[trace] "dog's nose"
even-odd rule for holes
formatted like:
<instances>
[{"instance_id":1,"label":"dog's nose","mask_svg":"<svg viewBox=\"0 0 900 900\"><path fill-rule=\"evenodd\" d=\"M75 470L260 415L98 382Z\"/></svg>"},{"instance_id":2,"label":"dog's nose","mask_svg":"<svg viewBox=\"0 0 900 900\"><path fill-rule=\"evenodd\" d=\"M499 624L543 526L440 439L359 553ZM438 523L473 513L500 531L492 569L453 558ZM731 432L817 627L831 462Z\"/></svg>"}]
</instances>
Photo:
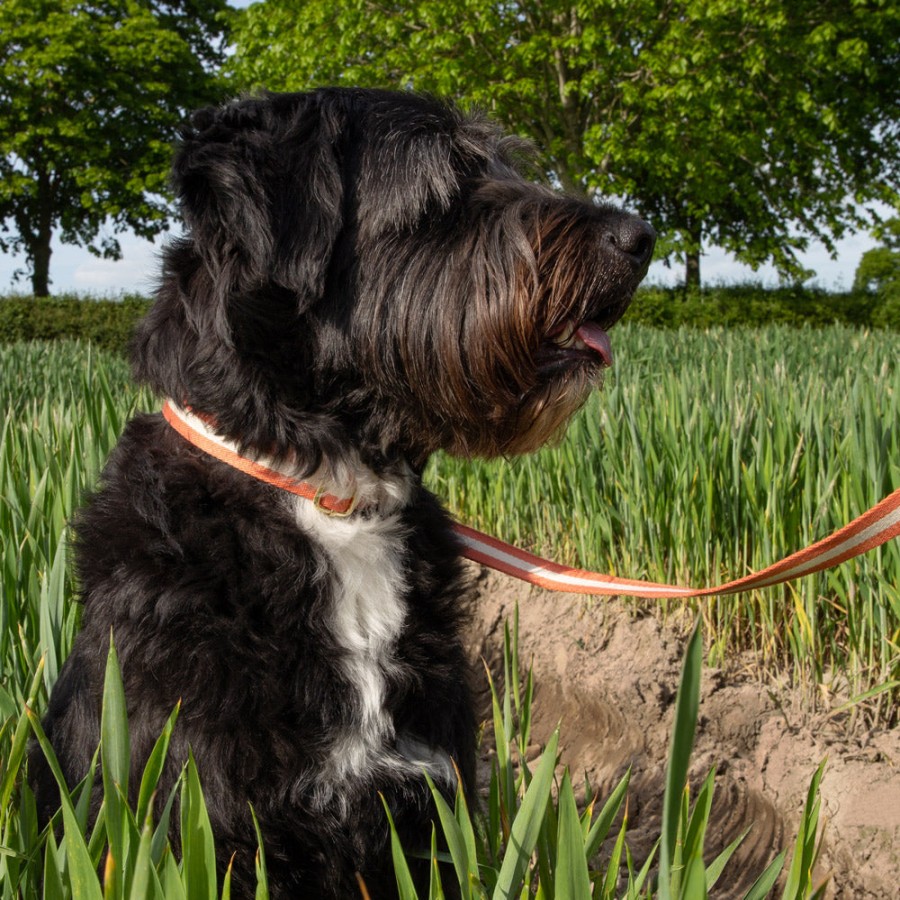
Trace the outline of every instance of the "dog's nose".
<instances>
[{"instance_id":1,"label":"dog's nose","mask_svg":"<svg viewBox=\"0 0 900 900\"><path fill-rule=\"evenodd\" d=\"M616 251L626 257L635 270L641 270L648 265L655 245L656 237L656 232L648 223L637 217L628 215L622 217L607 225L603 237L604 242Z\"/></svg>"}]
</instances>

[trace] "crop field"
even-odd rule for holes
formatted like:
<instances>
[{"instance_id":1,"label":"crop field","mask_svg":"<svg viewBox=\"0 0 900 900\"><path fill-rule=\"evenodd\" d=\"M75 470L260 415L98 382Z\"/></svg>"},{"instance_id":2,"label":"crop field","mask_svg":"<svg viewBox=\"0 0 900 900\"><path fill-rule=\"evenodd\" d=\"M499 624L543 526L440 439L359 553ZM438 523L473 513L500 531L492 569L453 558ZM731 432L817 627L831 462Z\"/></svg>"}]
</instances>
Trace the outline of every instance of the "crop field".
<instances>
[{"instance_id":1,"label":"crop field","mask_svg":"<svg viewBox=\"0 0 900 900\"><path fill-rule=\"evenodd\" d=\"M612 334L617 366L559 445L524 460L462 461L439 456L428 466L426 480L462 521L563 562L629 577L698 585L715 584L758 569L834 531L900 486L900 363L896 334L839 328L663 332L622 325ZM27 700L39 716L76 631L78 614L66 541L66 524L93 483L128 416L136 409L158 409L158 400L131 384L125 361L75 342L17 344L0 347L0 394L5 412L0 437L0 754L22 752L13 740ZM852 712L871 723L892 724L900 674L900 542L894 541L862 558L784 587L694 603L703 617L707 659L722 666L739 651L754 650L761 668L791 673L814 700L818 683L853 701ZM0 858L16 859L7 846L29 826L26 801L21 825L7 821ZM7 760L0 767L0 802L7 808L15 772ZM684 601L659 604L662 615L677 613Z\"/></svg>"},{"instance_id":2,"label":"crop field","mask_svg":"<svg viewBox=\"0 0 900 900\"><path fill-rule=\"evenodd\" d=\"M425 474L430 485L462 521L561 561L629 577L700 585L720 583L758 569L832 532L900 486L900 363L895 334L838 328L820 330L770 329L666 332L622 325L613 332L617 363L603 388L575 420L560 444L526 459L470 462L438 456ZM27 682L36 645L49 650L48 681L68 648L70 582L63 575L65 523L95 479L124 422L135 409L158 409L158 400L131 384L126 362L78 343L15 344L0 349L0 394L6 414L0 437L0 531L3 535L0 659L5 674L17 670L19 686ZM897 541L831 571L764 592L700 601L712 663L722 664L733 650L753 648L765 666L790 666L800 680L843 679L845 692L856 697L900 678L900 546ZM891 712L888 692L866 701L865 710L877 718ZM54 613L40 622L37 599L51 598ZM667 601L664 612L679 608L683 601Z\"/></svg>"}]
</instances>

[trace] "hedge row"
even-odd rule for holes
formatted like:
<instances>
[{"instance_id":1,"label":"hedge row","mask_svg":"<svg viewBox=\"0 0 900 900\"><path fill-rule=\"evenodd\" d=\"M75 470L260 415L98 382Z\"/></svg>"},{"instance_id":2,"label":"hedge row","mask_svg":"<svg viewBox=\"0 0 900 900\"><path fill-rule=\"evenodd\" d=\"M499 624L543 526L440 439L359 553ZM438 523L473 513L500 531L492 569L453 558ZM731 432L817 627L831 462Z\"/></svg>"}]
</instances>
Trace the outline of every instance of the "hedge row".
<instances>
[{"instance_id":1,"label":"hedge row","mask_svg":"<svg viewBox=\"0 0 900 900\"><path fill-rule=\"evenodd\" d=\"M760 326L770 324L784 324L794 326L823 327L834 324L871 328L882 328L900 331L900 297L886 297L875 292L859 291L831 293L821 289L798 287L764 288L758 285L747 284L731 286L706 288L700 291L688 293L676 288L645 287L639 291L627 314L630 320L657 327L670 328L683 326L703 328L717 326Z\"/></svg>"},{"instance_id":2,"label":"hedge row","mask_svg":"<svg viewBox=\"0 0 900 900\"><path fill-rule=\"evenodd\" d=\"M51 340L67 338L78 338L104 349L125 354L131 334L138 319L148 310L150 302L147 298L136 295L125 296L120 300L103 300L73 295L61 295L57 297L36 299L30 296L0 297L0 344L26 340Z\"/></svg>"},{"instance_id":3,"label":"hedge row","mask_svg":"<svg viewBox=\"0 0 900 900\"><path fill-rule=\"evenodd\" d=\"M854 326L884 328L900 331L900 298L885 299L874 293L858 291L835 294L822 290L791 287L768 289L754 285L707 288L690 294L675 288L646 287L640 290L627 314L630 321L663 328L729 326L755 326L774 323L802 326L821 327L837 323ZM130 295L119 300L99 299L69 295L37 300L32 297L18 295L0 298L0 344L23 340L70 338L88 340L101 348L125 353L134 324L148 309L150 301L145 297Z\"/></svg>"}]
</instances>

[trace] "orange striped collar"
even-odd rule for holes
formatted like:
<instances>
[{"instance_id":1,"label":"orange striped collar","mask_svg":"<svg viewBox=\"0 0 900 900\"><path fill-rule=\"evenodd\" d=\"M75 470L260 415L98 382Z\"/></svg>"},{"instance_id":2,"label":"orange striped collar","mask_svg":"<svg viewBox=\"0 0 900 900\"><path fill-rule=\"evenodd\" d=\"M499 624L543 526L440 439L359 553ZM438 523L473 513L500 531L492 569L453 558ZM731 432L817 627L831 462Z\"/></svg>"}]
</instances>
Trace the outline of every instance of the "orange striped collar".
<instances>
[{"instance_id":1,"label":"orange striped collar","mask_svg":"<svg viewBox=\"0 0 900 900\"><path fill-rule=\"evenodd\" d=\"M211 422L188 408L181 407L170 399L163 402L162 413L169 424L187 441L209 455L252 477L310 501L327 516L348 517L360 506L357 492L349 497L341 497L329 492L322 486L296 478L285 465L272 458L262 455L252 459L240 454L235 444L216 433Z\"/></svg>"}]
</instances>

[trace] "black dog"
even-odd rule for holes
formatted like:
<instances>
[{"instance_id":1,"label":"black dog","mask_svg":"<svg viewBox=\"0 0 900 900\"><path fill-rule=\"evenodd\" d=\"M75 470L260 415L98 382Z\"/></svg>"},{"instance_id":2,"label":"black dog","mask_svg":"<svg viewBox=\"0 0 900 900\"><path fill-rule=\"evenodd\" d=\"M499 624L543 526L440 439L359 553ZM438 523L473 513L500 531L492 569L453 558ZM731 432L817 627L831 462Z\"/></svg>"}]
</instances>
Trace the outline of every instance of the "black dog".
<instances>
[{"instance_id":1,"label":"black dog","mask_svg":"<svg viewBox=\"0 0 900 900\"><path fill-rule=\"evenodd\" d=\"M99 709L110 630L117 644L130 714L135 787L153 742L179 698L183 701L160 794L166 796L191 748L199 767L223 869L233 854L236 893L253 893L255 841L250 802L261 824L274 897L357 897L357 871L374 897L395 895L382 793L409 849L428 845L433 811L423 769L452 797L456 765L466 786L472 784L474 735L459 621L466 576L447 515L419 479L426 460L438 448L469 457L531 452L559 432L611 362L606 329L621 316L649 263L655 235L643 221L611 208L567 198L525 180L516 166L523 146L481 119L411 93L326 89L305 94L267 95L196 113L176 154L174 181L188 230L167 249L156 303L138 330L134 345L135 375L172 402L166 415L142 415L131 421L104 472L100 489L76 522L77 556L84 606L83 627L55 688L44 725L72 785L86 774L99 739ZM32 776L45 817L59 800L40 754L32 754Z\"/></svg>"}]
</instances>

